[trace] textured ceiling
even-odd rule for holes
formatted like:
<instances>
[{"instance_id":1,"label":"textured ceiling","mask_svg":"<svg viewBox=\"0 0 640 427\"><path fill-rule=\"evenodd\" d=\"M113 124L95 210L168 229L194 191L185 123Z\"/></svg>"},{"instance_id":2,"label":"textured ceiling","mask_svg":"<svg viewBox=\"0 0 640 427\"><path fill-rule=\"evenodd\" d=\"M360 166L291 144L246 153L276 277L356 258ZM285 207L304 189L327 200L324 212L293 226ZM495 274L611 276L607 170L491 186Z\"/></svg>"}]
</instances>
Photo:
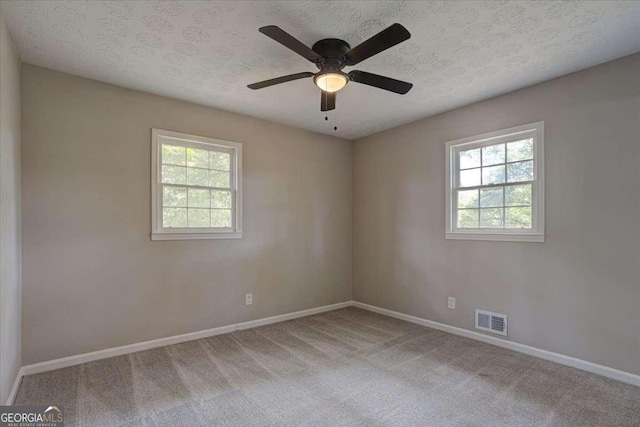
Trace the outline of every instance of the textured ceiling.
<instances>
[{"instance_id":1,"label":"textured ceiling","mask_svg":"<svg viewBox=\"0 0 640 427\"><path fill-rule=\"evenodd\" d=\"M353 139L640 51L640 1L393 1L342 2L334 1L231 2L197 1L2 1L7 23L23 60L29 63L130 88L182 99L338 136ZM353 67L415 83L411 93L402 96L353 82L338 94L337 110L329 113L329 122L319 110L320 94L310 78L255 91L246 88L249 83L302 71L317 71L314 65L258 32L260 26L276 24L310 46L320 38L344 38L352 47L396 21L407 27L413 38ZM335 120L339 131L333 130Z\"/></svg>"}]
</instances>

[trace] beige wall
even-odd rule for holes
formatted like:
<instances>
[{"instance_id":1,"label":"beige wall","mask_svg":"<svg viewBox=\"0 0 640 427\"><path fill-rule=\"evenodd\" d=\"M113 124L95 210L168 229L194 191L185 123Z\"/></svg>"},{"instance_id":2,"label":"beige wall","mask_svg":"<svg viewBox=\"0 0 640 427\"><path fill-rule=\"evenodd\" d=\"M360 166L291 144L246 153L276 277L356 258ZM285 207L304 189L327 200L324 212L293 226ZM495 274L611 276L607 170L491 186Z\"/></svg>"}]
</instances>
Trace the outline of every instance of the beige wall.
<instances>
[{"instance_id":1,"label":"beige wall","mask_svg":"<svg viewBox=\"0 0 640 427\"><path fill-rule=\"evenodd\" d=\"M353 295L355 300L463 328L473 329L475 307L508 314L510 340L640 374L640 53L622 59L356 141L354 145L354 279ZM546 123L546 243L477 242L445 240L445 141L542 120ZM457 297L457 310L447 310L447 296Z\"/></svg>"},{"instance_id":2,"label":"beige wall","mask_svg":"<svg viewBox=\"0 0 640 427\"><path fill-rule=\"evenodd\" d=\"M344 301L351 298L351 269L353 252L353 299L472 330L475 307L510 315L508 339L640 374L640 225L640 54L365 138L351 144L346 141L230 113L116 87L27 65L22 68L23 135L24 365L42 361ZM547 234L546 243L449 241L444 239L444 145L445 141L544 119L546 128ZM244 143L244 239L236 240L150 242L150 128L168 129ZM457 297L457 310L446 309L446 296ZM254 292L254 306L245 307L243 294ZM353 248L351 196L353 191Z\"/></svg>"},{"instance_id":3,"label":"beige wall","mask_svg":"<svg viewBox=\"0 0 640 427\"><path fill-rule=\"evenodd\" d=\"M350 300L351 296L351 142L244 116L117 87L24 64L22 68L24 304L23 328L24 366L28 364ZM243 143L243 239L191 241L150 241L150 136L153 127ZM252 291L255 305L245 306L244 295Z\"/></svg>"},{"instance_id":4,"label":"beige wall","mask_svg":"<svg viewBox=\"0 0 640 427\"><path fill-rule=\"evenodd\" d=\"M0 10L0 404L4 406L21 364L21 281L20 194L20 62L14 47L3 17Z\"/></svg>"}]
</instances>

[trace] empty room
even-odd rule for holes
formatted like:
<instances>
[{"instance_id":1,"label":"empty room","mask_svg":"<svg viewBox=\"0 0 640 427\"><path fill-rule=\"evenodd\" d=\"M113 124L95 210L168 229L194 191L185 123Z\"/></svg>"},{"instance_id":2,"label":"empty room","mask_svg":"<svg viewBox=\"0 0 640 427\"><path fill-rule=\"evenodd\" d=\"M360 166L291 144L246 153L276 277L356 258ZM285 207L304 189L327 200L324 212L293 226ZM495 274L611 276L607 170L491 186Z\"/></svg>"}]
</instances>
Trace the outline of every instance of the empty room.
<instances>
[{"instance_id":1,"label":"empty room","mask_svg":"<svg viewBox=\"0 0 640 427\"><path fill-rule=\"evenodd\" d=\"M640 426L640 0L238 1L162 0L0 0L0 408L0 427L150 426Z\"/></svg>"}]
</instances>

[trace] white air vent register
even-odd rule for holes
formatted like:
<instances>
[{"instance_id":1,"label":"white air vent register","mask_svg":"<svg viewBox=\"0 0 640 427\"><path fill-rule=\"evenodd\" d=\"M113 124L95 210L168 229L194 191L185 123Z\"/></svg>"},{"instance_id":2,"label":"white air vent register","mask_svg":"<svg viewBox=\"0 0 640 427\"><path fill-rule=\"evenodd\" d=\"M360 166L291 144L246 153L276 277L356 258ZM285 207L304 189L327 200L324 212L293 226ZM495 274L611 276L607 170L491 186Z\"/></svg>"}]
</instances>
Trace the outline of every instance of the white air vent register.
<instances>
[{"instance_id":1,"label":"white air vent register","mask_svg":"<svg viewBox=\"0 0 640 427\"><path fill-rule=\"evenodd\" d=\"M475 309L475 325L476 329L478 329L502 335L507 336L507 316L503 314L495 313L487 311Z\"/></svg>"}]
</instances>

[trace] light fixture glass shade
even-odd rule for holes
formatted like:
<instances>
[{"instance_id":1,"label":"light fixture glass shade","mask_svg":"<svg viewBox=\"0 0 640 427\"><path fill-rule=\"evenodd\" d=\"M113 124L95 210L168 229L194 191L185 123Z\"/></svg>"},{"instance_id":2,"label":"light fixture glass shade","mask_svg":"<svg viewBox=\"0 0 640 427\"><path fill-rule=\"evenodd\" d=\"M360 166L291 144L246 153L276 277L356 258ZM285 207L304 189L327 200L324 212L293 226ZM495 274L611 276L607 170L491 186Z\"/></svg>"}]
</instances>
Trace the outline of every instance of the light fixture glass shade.
<instances>
[{"instance_id":1,"label":"light fixture glass shade","mask_svg":"<svg viewBox=\"0 0 640 427\"><path fill-rule=\"evenodd\" d=\"M328 92L336 92L343 88L347 84L348 80L346 76L342 74L336 73L325 73L317 76L314 80L315 84L322 90Z\"/></svg>"}]
</instances>

